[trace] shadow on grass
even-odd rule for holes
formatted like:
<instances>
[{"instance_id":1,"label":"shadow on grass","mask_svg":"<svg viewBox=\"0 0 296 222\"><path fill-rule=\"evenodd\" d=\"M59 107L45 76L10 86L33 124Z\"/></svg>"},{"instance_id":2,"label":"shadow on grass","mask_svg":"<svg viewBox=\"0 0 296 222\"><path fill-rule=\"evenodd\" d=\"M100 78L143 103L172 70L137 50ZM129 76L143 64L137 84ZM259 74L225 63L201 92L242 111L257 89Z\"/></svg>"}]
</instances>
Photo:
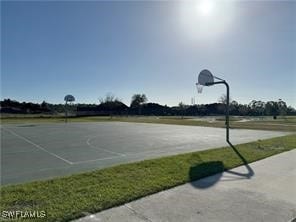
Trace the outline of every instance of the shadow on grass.
<instances>
[{"instance_id":1,"label":"shadow on grass","mask_svg":"<svg viewBox=\"0 0 296 222\"><path fill-rule=\"evenodd\" d=\"M252 168L248 165L248 161L243 157L235 147L230 141L227 141L230 146L237 155L242 161L243 162L246 169L247 169L247 173L242 173L230 170L229 170L226 172L237 176L243 177L241 178L249 179L255 174Z\"/></svg>"},{"instance_id":2,"label":"shadow on grass","mask_svg":"<svg viewBox=\"0 0 296 222\"><path fill-rule=\"evenodd\" d=\"M225 170L224 165L222 161L212 161L199 164L196 165L191 167L189 173L190 180L193 181L191 184L193 186L200 189L206 189L214 185L219 181L221 180L222 174L223 176L223 181L228 181L244 179L249 179L255 174L252 168L248 165L248 161L244 158L230 141L228 141L228 143L233 150L243 163L248 172L245 173L239 172L232 170L228 170L224 172L223 171ZM204 177L208 177L203 179L200 179Z\"/></svg>"}]
</instances>

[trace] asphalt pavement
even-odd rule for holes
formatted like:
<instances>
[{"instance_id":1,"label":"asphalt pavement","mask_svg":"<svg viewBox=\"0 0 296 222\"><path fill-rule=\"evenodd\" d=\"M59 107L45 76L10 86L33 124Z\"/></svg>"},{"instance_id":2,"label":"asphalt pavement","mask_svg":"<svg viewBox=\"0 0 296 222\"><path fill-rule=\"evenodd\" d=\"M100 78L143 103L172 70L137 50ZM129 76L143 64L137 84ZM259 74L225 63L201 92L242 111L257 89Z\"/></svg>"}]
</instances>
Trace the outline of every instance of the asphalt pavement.
<instances>
[{"instance_id":1,"label":"asphalt pavement","mask_svg":"<svg viewBox=\"0 0 296 222\"><path fill-rule=\"evenodd\" d=\"M20 183L38 180L45 179L109 167L115 165L159 157L220 147L229 145L225 142L225 129L219 128L172 125L156 124L134 123L110 122L103 122L99 123L70 123L66 124L62 123L48 124L17 124L1 125L1 184L7 184ZM236 129L230 129L230 139L233 144L236 144L290 134L286 132Z\"/></svg>"}]
</instances>

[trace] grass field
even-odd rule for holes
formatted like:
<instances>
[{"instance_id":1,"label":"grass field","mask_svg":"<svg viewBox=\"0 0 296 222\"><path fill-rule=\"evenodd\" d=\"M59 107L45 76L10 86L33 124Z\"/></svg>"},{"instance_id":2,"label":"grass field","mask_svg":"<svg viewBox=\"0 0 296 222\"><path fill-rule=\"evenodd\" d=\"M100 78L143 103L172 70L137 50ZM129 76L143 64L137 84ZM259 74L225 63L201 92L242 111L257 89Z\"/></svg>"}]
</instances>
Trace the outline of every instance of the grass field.
<instances>
[{"instance_id":1,"label":"grass field","mask_svg":"<svg viewBox=\"0 0 296 222\"><path fill-rule=\"evenodd\" d=\"M295 135L286 136L239 145L235 146L241 157L230 147L219 148L215 149L166 157L162 158L121 165L105 169L50 180L34 182L25 184L5 186L1 187L1 203L0 208L1 212L5 210L45 210L47 215L46 221L66 221L83 216L87 214L96 212L134 200L147 195L151 194L191 181L242 165L245 161L249 163L283 152L296 148L296 139Z\"/></svg>"},{"instance_id":2,"label":"grass field","mask_svg":"<svg viewBox=\"0 0 296 222\"><path fill-rule=\"evenodd\" d=\"M188 117L184 118L178 117L124 117L113 116L115 117L77 117L68 119L69 122L90 122L113 121L144 123L171 124L180 125L200 126L217 127L225 127L224 117L215 117L193 118ZM231 128L240 129L251 129L266 130L285 131L296 132L296 117L292 116L287 117L280 117L276 120L274 120L270 117L231 117L230 122ZM9 117L1 118L1 123L5 124L14 123L36 123L40 122L45 123L60 123L65 122L64 117L50 117L46 116L42 117L27 117L22 116L18 117Z\"/></svg>"}]
</instances>

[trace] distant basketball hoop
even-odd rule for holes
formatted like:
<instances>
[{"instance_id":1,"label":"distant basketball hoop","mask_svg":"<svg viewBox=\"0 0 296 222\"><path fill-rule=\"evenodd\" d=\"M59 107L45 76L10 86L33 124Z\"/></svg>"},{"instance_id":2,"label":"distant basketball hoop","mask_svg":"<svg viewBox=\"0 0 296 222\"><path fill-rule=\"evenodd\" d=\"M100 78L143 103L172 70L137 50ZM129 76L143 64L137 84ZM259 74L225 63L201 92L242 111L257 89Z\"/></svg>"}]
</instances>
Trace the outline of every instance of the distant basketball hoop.
<instances>
[{"instance_id":1,"label":"distant basketball hoop","mask_svg":"<svg viewBox=\"0 0 296 222\"><path fill-rule=\"evenodd\" d=\"M64 98L65 104L65 121L67 124L68 114L68 108L67 110L68 106L67 108L68 103L74 102L75 100L74 96L70 95L66 95Z\"/></svg>"},{"instance_id":2,"label":"distant basketball hoop","mask_svg":"<svg viewBox=\"0 0 296 222\"><path fill-rule=\"evenodd\" d=\"M75 100L74 96L70 95L66 95L64 98L64 100L66 103L69 102L74 102Z\"/></svg>"}]
</instances>

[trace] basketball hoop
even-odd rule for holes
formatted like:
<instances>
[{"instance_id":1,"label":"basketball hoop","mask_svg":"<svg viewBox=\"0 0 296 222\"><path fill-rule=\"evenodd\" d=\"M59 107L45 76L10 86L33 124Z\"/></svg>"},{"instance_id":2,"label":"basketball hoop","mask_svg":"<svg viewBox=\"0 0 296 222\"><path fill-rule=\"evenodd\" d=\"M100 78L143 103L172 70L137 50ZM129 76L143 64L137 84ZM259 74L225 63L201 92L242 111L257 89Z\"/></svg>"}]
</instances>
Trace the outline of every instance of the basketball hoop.
<instances>
[{"instance_id":1,"label":"basketball hoop","mask_svg":"<svg viewBox=\"0 0 296 222\"><path fill-rule=\"evenodd\" d=\"M68 108L67 110L68 103L74 102L75 101L75 97L71 95L67 95L64 97L65 105L65 121L67 124L68 118Z\"/></svg>"},{"instance_id":2,"label":"basketball hoop","mask_svg":"<svg viewBox=\"0 0 296 222\"><path fill-rule=\"evenodd\" d=\"M224 84L226 87L227 93L227 97L226 114L226 140L229 144L230 143L229 140L229 87L228 83L224 80L222 79L212 75L212 74L209 70L205 69L201 71L198 76L198 83L196 83L196 85L198 93L202 93L203 86L212 86L218 84ZM215 82L214 79L220 80Z\"/></svg>"},{"instance_id":3,"label":"basketball hoop","mask_svg":"<svg viewBox=\"0 0 296 222\"><path fill-rule=\"evenodd\" d=\"M203 87L204 86L198 83L196 83L197 92L200 94L201 92L202 94Z\"/></svg>"},{"instance_id":4,"label":"basketball hoop","mask_svg":"<svg viewBox=\"0 0 296 222\"><path fill-rule=\"evenodd\" d=\"M200 95L201 92L202 94L203 86L210 86L214 81L214 77L210 71L205 69L201 71L198 77L198 83L196 83L197 91Z\"/></svg>"}]
</instances>

